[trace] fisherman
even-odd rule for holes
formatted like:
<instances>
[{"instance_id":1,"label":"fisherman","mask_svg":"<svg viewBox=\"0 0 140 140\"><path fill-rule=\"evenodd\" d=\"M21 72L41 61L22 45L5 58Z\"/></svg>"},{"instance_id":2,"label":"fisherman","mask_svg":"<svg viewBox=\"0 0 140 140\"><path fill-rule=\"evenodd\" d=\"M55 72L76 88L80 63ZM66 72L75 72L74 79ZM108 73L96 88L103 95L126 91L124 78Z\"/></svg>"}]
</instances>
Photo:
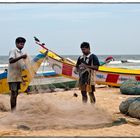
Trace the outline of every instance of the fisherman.
<instances>
[{"instance_id":1,"label":"fisherman","mask_svg":"<svg viewBox=\"0 0 140 140\"><path fill-rule=\"evenodd\" d=\"M96 101L95 94L94 96L95 88L95 70L98 70L98 68L100 64L97 56L91 53L90 50L90 44L87 42L83 42L80 47L81 47L81 52L82 50L83 55L79 57L77 61L76 68L79 74L79 84L82 96L82 99L83 103L87 103L88 98L87 96L87 92L89 93L90 101L91 103L95 103Z\"/></svg>"},{"instance_id":2,"label":"fisherman","mask_svg":"<svg viewBox=\"0 0 140 140\"><path fill-rule=\"evenodd\" d=\"M9 59L8 70L8 74L7 78L8 78L9 89L11 90L11 94L10 99L11 109L12 111L16 109L16 105L18 93L19 88L20 90L20 85L22 81L23 83L22 77L22 73L21 73L24 66L25 66L24 59L28 58L26 57L28 56L21 51L24 47L26 41L27 40L22 37L19 37L15 40L16 48L10 51L9 54Z\"/></svg>"}]
</instances>

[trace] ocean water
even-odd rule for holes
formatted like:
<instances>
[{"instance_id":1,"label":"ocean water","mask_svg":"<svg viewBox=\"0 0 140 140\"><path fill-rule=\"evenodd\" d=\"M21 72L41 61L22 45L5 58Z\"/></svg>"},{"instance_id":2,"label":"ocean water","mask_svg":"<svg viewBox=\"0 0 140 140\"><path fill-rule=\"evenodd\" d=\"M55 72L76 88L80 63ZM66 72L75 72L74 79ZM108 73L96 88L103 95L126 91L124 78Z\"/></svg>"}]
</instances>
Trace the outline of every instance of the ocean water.
<instances>
[{"instance_id":1,"label":"ocean water","mask_svg":"<svg viewBox=\"0 0 140 140\"><path fill-rule=\"evenodd\" d=\"M109 56L114 56L112 57L116 60L112 62L111 62L108 64L107 65L111 67L127 68L130 69L140 69L140 55L97 55L99 59L99 61L103 61ZM7 66L8 62L8 56L0 56L0 72L4 70ZM77 55L65 55L62 57L69 58L76 61L77 60L79 56ZM40 71L51 71L53 70L49 67L46 67L46 66L42 64L42 68L41 66ZM31 60L33 57L35 56L31 56Z\"/></svg>"},{"instance_id":2,"label":"ocean water","mask_svg":"<svg viewBox=\"0 0 140 140\"><path fill-rule=\"evenodd\" d=\"M140 60L140 55L97 55L100 61L104 61L108 56L113 56L116 61L121 60L130 60L128 59L133 60ZM0 56L0 64L3 64L8 63L8 56ZM76 59L80 56L78 55L61 55L66 58L70 58L74 60L78 60ZM35 56L31 56L32 58Z\"/></svg>"},{"instance_id":3,"label":"ocean water","mask_svg":"<svg viewBox=\"0 0 140 140\"><path fill-rule=\"evenodd\" d=\"M128 59L133 60L140 60L140 55L97 55L97 57L98 57L100 61L104 61L107 57L112 56L114 56L112 57L116 60L114 61L125 60L130 60ZM78 55L64 55L63 57L67 58L67 57L72 59L77 60L77 58L80 56Z\"/></svg>"}]
</instances>

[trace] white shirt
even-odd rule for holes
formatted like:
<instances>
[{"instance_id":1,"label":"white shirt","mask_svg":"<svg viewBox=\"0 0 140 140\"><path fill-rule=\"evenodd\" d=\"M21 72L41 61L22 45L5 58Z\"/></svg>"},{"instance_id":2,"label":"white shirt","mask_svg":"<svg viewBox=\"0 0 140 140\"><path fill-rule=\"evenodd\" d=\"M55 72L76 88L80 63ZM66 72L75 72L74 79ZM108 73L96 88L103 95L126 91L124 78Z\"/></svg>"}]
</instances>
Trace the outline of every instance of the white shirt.
<instances>
[{"instance_id":1,"label":"white shirt","mask_svg":"<svg viewBox=\"0 0 140 140\"><path fill-rule=\"evenodd\" d=\"M7 78L8 82L22 82L22 73L21 73L24 68L25 63L24 63L23 59L18 60L17 62L13 63L10 64L9 62L8 67L8 74ZM22 54L23 56L23 52L17 48L15 49L10 51L9 54L9 59L11 58L15 58L14 59L21 56Z\"/></svg>"}]
</instances>

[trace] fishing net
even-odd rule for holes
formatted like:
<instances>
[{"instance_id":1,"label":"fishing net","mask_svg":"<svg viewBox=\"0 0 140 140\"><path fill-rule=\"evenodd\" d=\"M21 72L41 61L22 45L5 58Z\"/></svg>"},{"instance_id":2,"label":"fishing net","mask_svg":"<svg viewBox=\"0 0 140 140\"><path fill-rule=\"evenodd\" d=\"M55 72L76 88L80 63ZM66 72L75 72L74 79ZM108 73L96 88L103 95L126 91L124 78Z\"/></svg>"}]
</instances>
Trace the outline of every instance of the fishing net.
<instances>
[{"instance_id":1,"label":"fishing net","mask_svg":"<svg viewBox=\"0 0 140 140\"><path fill-rule=\"evenodd\" d=\"M135 80L130 80L123 82L120 87L120 90L122 94L131 95L140 95L140 82L139 82Z\"/></svg>"},{"instance_id":2,"label":"fishing net","mask_svg":"<svg viewBox=\"0 0 140 140\"><path fill-rule=\"evenodd\" d=\"M32 80L27 90L28 93L41 93L60 91L65 90L69 90L78 86L78 81L63 77L58 75L59 74L50 75L50 76L45 73L49 72L53 72L53 69L50 67L48 61L47 63L47 58L45 58L43 62L38 71L39 73L40 74L36 74L34 78Z\"/></svg>"},{"instance_id":3,"label":"fishing net","mask_svg":"<svg viewBox=\"0 0 140 140\"><path fill-rule=\"evenodd\" d=\"M140 118L140 97L132 97L130 98L129 98L122 102L121 103L119 107L120 112L127 115L132 116L130 117Z\"/></svg>"}]
</instances>

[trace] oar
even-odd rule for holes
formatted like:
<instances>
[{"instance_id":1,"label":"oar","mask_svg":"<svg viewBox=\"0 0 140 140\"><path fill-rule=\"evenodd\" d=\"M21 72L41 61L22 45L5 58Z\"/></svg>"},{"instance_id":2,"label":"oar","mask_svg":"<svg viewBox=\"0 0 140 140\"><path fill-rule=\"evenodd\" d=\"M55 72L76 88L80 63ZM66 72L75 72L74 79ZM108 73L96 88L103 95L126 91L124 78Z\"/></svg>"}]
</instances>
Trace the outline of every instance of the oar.
<instances>
[{"instance_id":1,"label":"oar","mask_svg":"<svg viewBox=\"0 0 140 140\"><path fill-rule=\"evenodd\" d=\"M65 58L64 58L61 56L50 50L46 47L44 43L39 43L40 41L38 38L34 37L34 38L36 42L36 44L37 44L43 48L44 49L51 52L57 56L61 58L62 61L66 61L72 63L70 64L75 64L73 63L69 60L68 60Z\"/></svg>"}]
</instances>

